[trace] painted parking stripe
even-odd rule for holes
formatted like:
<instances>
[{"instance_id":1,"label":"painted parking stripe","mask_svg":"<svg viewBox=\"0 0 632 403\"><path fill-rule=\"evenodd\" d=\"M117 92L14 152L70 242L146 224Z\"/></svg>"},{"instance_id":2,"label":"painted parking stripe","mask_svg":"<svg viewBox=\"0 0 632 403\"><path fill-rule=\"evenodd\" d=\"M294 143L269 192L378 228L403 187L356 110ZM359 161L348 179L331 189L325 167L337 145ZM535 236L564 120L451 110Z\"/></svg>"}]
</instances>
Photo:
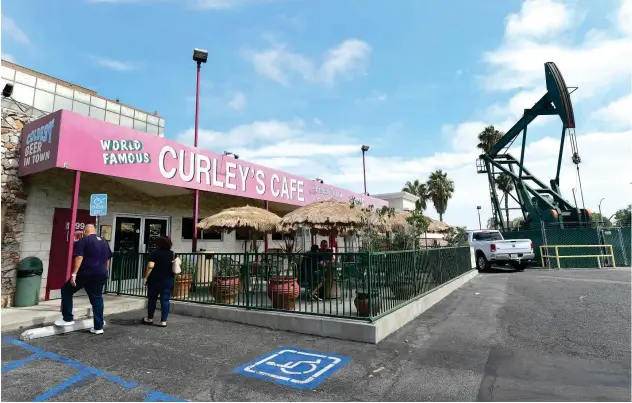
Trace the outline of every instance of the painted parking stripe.
<instances>
[{"instance_id":1,"label":"painted parking stripe","mask_svg":"<svg viewBox=\"0 0 632 403\"><path fill-rule=\"evenodd\" d=\"M46 351L8 336L2 336L2 346L14 345L22 348L33 353L33 354L23 359L10 362L2 366L2 373L8 372L38 359L48 359L65 364L79 370L79 372L63 382L53 387L41 395L36 397L34 401L43 401L48 399L67 389L79 381L94 378L102 378L107 380L127 389L139 389L147 391L145 401L180 402L188 401L160 392L143 388L135 382L125 380L119 377L93 367L90 367L82 363L60 355Z\"/></svg>"},{"instance_id":2,"label":"painted parking stripe","mask_svg":"<svg viewBox=\"0 0 632 403\"><path fill-rule=\"evenodd\" d=\"M53 397L54 396L68 388L77 382L86 379L93 378L97 378L87 370L82 370L63 382L53 387L42 394L38 396L33 399L34 402L41 402Z\"/></svg>"},{"instance_id":3,"label":"painted parking stripe","mask_svg":"<svg viewBox=\"0 0 632 403\"><path fill-rule=\"evenodd\" d=\"M1 371L2 375L6 372L11 371L29 363L33 361L41 358L41 355L38 353L34 353L22 359L10 362L2 366Z\"/></svg>"}]
</instances>

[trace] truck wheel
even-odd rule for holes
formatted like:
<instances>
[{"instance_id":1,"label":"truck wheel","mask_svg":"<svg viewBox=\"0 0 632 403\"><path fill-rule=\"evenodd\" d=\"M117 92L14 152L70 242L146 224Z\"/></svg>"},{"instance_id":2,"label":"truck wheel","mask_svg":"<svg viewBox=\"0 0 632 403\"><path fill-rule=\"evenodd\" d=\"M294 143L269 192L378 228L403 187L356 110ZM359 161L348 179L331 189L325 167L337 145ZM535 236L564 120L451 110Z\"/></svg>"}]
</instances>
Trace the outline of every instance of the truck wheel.
<instances>
[{"instance_id":1,"label":"truck wheel","mask_svg":"<svg viewBox=\"0 0 632 403\"><path fill-rule=\"evenodd\" d=\"M476 259L477 264L477 268L479 272L483 272L489 269L490 268L490 264L482 253L477 254L477 261Z\"/></svg>"}]
</instances>

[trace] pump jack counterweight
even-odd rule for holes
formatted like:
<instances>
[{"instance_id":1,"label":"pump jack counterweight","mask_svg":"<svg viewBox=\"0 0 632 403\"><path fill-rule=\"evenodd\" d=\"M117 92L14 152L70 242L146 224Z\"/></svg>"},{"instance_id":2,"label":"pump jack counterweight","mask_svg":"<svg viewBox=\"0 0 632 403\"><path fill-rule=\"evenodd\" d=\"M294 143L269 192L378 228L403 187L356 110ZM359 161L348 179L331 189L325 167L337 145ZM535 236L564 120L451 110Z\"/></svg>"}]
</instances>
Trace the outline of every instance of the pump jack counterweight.
<instances>
[{"instance_id":1,"label":"pump jack counterweight","mask_svg":"<svg viewBox=\"0 0 632 403\"><path fill-rule=\"evenodd\" d=\"M570 96L577 88L567 86L557 66L552 61L544 64L547 92L529 109L525 109L524 114L514 126L502 136L489 152L480 155L477 164L477 171L488 175L494 219L503 231L509 229L509 223L504 219L495 187L497 176L504 173L513 179L518 203L525 219L525 225L541 225L541 223L569 223L590 222L592 213L584 206L579 167L581 161L576 138L574 113ZM528 125L539 116L558 115L563 124L555 177L550 180L550 186L539 180L524 165ZM571 147L572 160L576 167L582 201L581 209L565 200L561 195L559 183L565 141L567 136ZM519 161L506 151L522 133L521 151Z\"/></svg>"}]
</instances>

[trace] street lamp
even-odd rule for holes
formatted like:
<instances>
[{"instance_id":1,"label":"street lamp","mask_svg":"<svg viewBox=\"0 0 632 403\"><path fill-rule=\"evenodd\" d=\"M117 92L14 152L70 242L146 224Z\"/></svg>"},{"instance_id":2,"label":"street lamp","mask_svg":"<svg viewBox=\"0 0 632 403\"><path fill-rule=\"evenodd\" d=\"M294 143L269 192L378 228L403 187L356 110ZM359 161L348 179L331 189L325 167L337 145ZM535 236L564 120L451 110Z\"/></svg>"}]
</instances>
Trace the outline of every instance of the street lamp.
<instances>
[{"instance_id":1,"label":"street lamp","mask_svg":"<svg viewBox=\"0 0 632 403\"><path fill-rule=\"evenodd\" d=\"M199 117L200 86L200 78L201 64L207 62L208 56L208 51L196 48L193 51L193 59L196 63L197 67L196 92L195 120L194 125L194 147L198 147ZM192 252L197 253L197 227L199 207L199 190L195 188L193 222L194 228L192 236Z\"/></svg>"},{"instance_id":2,"label":"street lamp","mask_svg":"<svg viewBox=\"0 0 632 403\"><path fill-rule=\"evenodd\" d=\"M224 151L223 155L229 155L234 157L235 159L239 159L239 155L236 154L228 151Z\"/></svg>"},{"instance_id":3,"label":"street lamp","mask_svg":"<svg viewBox=\"0 0 632 403\"><path fill-rule=\"evenodd\" d=\"M481 205L477 206L478 217L479 223L479 229L482 229L481 217L480 214L481 206L479 206Z\"/></svg>"},{"instance_id":4,"label":"street lamp","mask_svg":"<svg viewBox=\"0 0 632 403\"><path fill-rule=\"evenodd\" d=\"M602 198L599 203L599 207L600 221L603 223L604 222L601 208L601 205L602 201L606 198Z\"/></svg>"},{"instance_id":5,"label":"street lamp","mask_svg":"<svg viewBox=\"0 0 632 403\"><path fill-rule=\"evenodd\" d=\"M363 168L364 188L364 194L367 195L366 175L365 157L365 153L369 150L369 146L367 145L363 145L361 146L362 156Z\"/></svg>"}]
</instances>

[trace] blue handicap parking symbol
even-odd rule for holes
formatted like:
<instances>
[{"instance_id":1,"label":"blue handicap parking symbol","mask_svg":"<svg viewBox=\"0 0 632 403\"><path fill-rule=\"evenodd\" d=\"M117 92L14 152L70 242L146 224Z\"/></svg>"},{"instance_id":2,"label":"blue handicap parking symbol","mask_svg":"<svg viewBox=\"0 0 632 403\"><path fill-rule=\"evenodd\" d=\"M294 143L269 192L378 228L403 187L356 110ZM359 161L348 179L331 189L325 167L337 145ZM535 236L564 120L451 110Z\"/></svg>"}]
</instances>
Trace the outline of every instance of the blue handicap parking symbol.
<instances>
[{"instance_id":1,"label":"blue handicap parking symbol","mask_svg":"<svg viewBox=\"0 0 632 403\"><path fill-rule=\"evenodd\" d=\"M299 389L314 389L327 378L332 375L352 359L348 357L310 351L290 347L285 347L267 354L234 369L233 372L243 375L268 380L283 385Z\"/></svg>"}]
</instances>

